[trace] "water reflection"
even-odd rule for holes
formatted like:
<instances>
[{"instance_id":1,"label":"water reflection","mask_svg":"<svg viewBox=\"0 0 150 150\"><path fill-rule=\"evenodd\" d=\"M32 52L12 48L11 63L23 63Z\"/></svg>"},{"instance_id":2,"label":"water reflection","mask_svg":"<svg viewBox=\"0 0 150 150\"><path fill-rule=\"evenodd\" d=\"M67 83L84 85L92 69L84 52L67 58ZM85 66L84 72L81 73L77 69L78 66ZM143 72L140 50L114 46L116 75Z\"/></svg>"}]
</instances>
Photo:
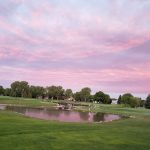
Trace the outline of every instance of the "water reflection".
<instances>
[{"instance_id":1,"label":"water reflection","mask_svg":"<svg viewBox=\"0 0 150 150\"><path fill-rule=\"evenodd\" d=\"M81 119L85 121L89 120L87 121L91 120L89 119L90 117L90 113L84 112L79 112L80 118Z\"/></svg>"},{"instance_id":2,"label":"water reflection","mask_svg":"<svg viewBox=\"0 0 150 150\"><path fill-rule=\"evenodd\" d=\"M24 115L36 118L47 120L54 120L66 122L103 122L103 121L107 122L109 121L121 119L122 117L118 115L107 114L103 113L96 113L76 111L70 110L72 111L65 110L61 110L54 108L48 108L50 109L44 108L31 108L27 107L11 106L7 106L4 108L4 107L0 105L0 108L16 112L24 114Z\"/></svg>"},{"instance_id":3,"label":"water reflection","mask_svg":"<svg viewBox=\"0 0 150 150\"><path fill-rule=\"evenodd\" d=\"M98 112L99 113L94 114L93 117L93 121L96 122L104 121L105 120L105 116L106 114Z\"/></svg>"},{"instance_id":4,"label":"water reflection","mask_svg":"<svg viewBox=\"0 0 150 150\"><path fill-rule=\"evenodd\" d=\"M0 110L5 110L5 108L6 106L1 104L0 106Z\"/></svg>"}]
</instances>

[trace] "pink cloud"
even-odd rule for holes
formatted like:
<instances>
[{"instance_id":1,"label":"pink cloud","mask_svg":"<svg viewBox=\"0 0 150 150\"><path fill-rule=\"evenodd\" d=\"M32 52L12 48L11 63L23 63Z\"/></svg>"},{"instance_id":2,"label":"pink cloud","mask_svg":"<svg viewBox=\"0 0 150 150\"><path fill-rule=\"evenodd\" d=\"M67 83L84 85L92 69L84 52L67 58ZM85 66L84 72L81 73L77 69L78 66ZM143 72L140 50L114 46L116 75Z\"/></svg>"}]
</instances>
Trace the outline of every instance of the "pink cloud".
<instances>
[{"instance_id":1,"label":"pink cloud","mask_svg":"<svg viewBox=\"0 0 150 150\"><path fill-rule=\"evenodd\" d=\"M99 1L96 2L88 1L83 5L77 2L60 3L57 1L49 1L19 0L11 1L11 3L7 0L0 5L0 34L0 68L0 82L11 78L11 81L18 80L26 80L34 84L45 85L54 84L58 84L75 89L90 85L93 89L109 91L115 92L119 91L148 92L150 88L148 84L150 74L149 67L150 63L148 57L149 44L147 44L150 40L149 17L149 3L144 1L122 1L116 0L109 2L108 6L104 6L104 4ZM104 10L103 6L108 8Z\"/></svg>"},{"instance_id":2,"label":"pink cloud","mask_svg":"<svg viewBox=\"0 0 150 150\"><path fill-rule=\"evenodd\" d=\"M77 90L85 86L89 86L97 90L103 90L109 92L118 92L116 91L124 92L128 91L133 92L148 92L150 88L150 86L146 83L150 78L150 72L145 70L140 69L124 70L113 69L113 70L109 69L97 70L89 69L85 70L79 69L73 69L65 70L67 69L58 70L54 69L42 71L37 70L33 70L18 68L3 67L0 72L1 74L1 78L0 80L4 80L9 77L10 72L11 74L11 79L12 81L19 80L25 80L30 82L30 84L42 85L46 86L54 84L58 85L62 85L66 88L70 88L69 87L73 88Z\"/></svg>"}]
</instances>

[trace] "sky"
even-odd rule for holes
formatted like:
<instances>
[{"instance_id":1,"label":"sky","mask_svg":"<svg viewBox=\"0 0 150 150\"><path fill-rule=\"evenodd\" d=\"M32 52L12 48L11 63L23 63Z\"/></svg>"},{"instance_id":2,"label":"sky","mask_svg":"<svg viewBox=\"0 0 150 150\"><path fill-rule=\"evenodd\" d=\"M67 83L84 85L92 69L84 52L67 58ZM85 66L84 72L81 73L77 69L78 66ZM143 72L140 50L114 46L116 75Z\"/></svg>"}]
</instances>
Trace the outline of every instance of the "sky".
<instances>
[{"instance_id":1,"label":"sky","mask_svg":"<svg viewBox=\"0 0 150 150\"><path fill-rule=\"evenodd\" d=\"M103 91L110 94L112 96L116 97L120 94L130 92L137 96L146 97L150 92L150 0L37 0L0 0L0 84L8 88L12 82L18 80L24 80L29 82L29 84L46 86L55 85L61 85L65 88L71 88L75 91L77 91L84 87L90 87L93 92L99 91Z\"/></svg>"}]
</instances>

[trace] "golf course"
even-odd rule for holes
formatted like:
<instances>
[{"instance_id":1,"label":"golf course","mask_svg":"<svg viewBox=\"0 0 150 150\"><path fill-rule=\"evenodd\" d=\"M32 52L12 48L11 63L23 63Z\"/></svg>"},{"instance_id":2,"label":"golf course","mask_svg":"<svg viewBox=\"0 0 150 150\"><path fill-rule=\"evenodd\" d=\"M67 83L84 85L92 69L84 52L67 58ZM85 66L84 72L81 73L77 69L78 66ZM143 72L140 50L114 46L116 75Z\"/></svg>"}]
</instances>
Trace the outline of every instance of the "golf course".
<instances>
[{"instance_id":1,"label":"golf course","mask_svg":"<svg viewBox=\"0 0 150 150\"><path fill-rule=\"evenodd\" d=\"M0 0L0 150L150 150L150 0Z\"/></svg>"},{"instance_id":2,"label":"golf course","mask_svg":"<svg viewBox=\"0 0 150 150\"><path fill-rule=\"evenodd\" d=\"M10 111L4 110L0 110L0 149L3 150L46 150L50 149L55 150L71 150L101 150L121 150L119 149L128 150L146 150L150 149L149 138L150 140L150 132L149 128L150 124L150 110L143 108L127 108L120 105L114 105L94 104L94 108L90 111L97 112L102 112L116 114L120 114L129 117L127 118L109 122L93 123L79 123L65 122L45 120L28 117L21 114ZM34 99L29 99L6 97L2 96L4 97L0 97L0 104L6 104L18 106L39 107L50 107L56 105L56 101L46 101ZM81 111L88 111L87 107L79 106L77 109ZM87 104L90 105L90 103Z\"/></svg>"}]
</instances>

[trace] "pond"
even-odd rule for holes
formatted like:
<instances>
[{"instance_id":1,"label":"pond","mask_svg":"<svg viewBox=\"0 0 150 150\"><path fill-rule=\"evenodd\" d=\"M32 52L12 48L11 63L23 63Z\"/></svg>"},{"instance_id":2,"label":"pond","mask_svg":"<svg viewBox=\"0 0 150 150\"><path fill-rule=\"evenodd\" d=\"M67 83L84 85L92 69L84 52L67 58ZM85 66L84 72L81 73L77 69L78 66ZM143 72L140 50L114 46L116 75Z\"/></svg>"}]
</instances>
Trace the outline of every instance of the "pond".
<instances>
[{"instance_id":1,"label":"pond","mask_svg":"<svg viewBox=\"0 0 150 150\"><path fill-rule=\"evenodd\" d=\"M23 114L26 116L27 116L40 119L48 120L52 120L66 122L79 122L83 123L90 122L88 123L97 122L109 122L114 120L118 120L122 118L123 118L123 116L111 114L99 113L86 112L71 110L61 110L57 108L51 107L53 108L35 108L19 106L1 105L0 104L0 109L5 110L7 110Z\"/></svg>"},{"instance_id":2,"label":"pond","mask_svg":"<svg viewBox=\"0 0 150 150\"><path fill-rule=\"evenodd\" d=\"M6 105L4 105L0 104L0 110L4 110L6 107Z\"/></svg>"}]
</instances>

